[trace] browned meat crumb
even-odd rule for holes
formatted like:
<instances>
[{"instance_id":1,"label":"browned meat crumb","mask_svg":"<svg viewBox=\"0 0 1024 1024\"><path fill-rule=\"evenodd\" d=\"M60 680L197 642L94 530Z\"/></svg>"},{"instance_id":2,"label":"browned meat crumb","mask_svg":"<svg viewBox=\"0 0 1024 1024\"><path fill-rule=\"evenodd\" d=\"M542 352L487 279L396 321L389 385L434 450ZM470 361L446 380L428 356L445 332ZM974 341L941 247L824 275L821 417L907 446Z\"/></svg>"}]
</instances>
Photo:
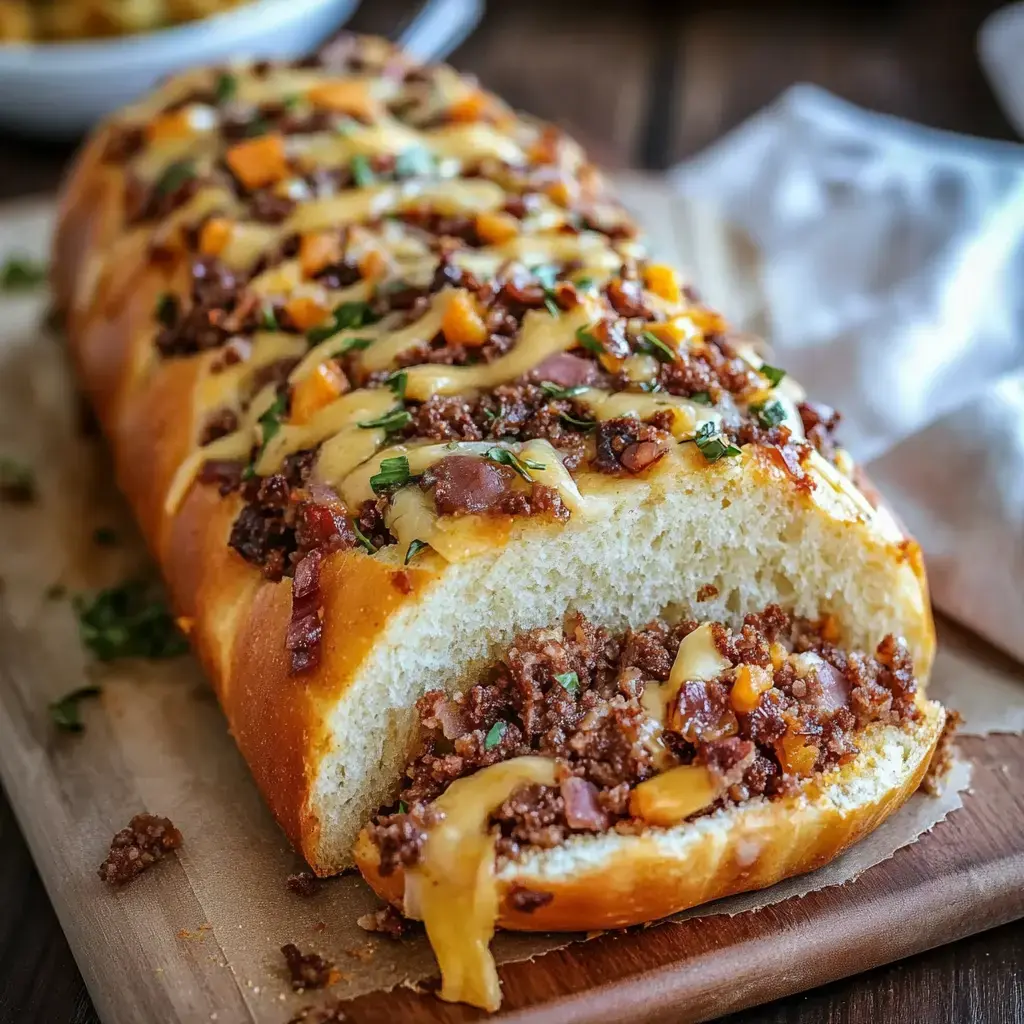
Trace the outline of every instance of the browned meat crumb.
<instances>
[{"instance_id":1,"label":"browned meat crumb","mask_svg":"<svg viewBox=\"0 0 1024 1024\"><path fill-rule=\"evenodd\" d=\"M953 765L955 734L963 722L963 718L959 712L947 709L945 722L926 773L920 787L931 796L941 795L944 787L946 778Z\"/></svg>"},{"instance_id":2,"label":"browned meat crumb","mask_svg":"<svg viewBox=\"0 0 1024 1024\"><path fill-rule=\"evenodd\" d=\"M389 904L371 913L360 916L357 920L357 926L368 932L381 934L390 939L398 939L409 933L416 923L411 921L403 916L393 907Z\"/></svg>"},{"instance_id":3,"label":"browned meat crumb","mask_svg":"<svg viewBox=\"0 0 1024 1024\"><path fill-rule=\"evenodd\" d=\"M169 852L181 846L183 838L180 832L168 819L145 813L134 815L127 827L116 833L111 842L108 855L98 870L99 877L109 884L117 886L125 884L144 871Z\"/></svg>"},{"instance_id":4,"label":"browned meat crumb","mask_svg":"<svg viewBox=\"0 0 1024 1024\"><path fill-rule=\"evenodd\" d=\"M703 584L698 590L696 597L697 602L704 602L718 596L719 592L718 588L712 584Z\"/></svg>"},{"instance_id":5,"label":"browned meat crumb","mask_svg":"<svg viewBox=\"0 0 1024 1024\"><path fill-rule=\"evenodd\" d=\"M289 875L286 880L286 885L289 890L297 895L307 898L316 894L319 889L320 879L309 871L302 871Z\"/></svg>"},{"instance_id":6,"label":"browned meat crumb","mask_svg":"<svg viewBox=\"0 0 1024 1024\"><path fill-rule=\"evenodd\" d=\"M516 883L511 889L507 897L507 903L519 912L530 913L550 903L554 897L554 893L532 890Z\"/></svg>"},{"instance_id":7,"label":"browned meat crumb","mask_svg":"<svg viewBox=\"0 0 1024 1024\"><path fill-rule=\"evenodd\" d=\"M303 954L294 943L288 943L281 947L290 975L292 989L297 992L327 987L337 979L338 975L332 962L314 953Z\"/></svg>"}]
</instances>

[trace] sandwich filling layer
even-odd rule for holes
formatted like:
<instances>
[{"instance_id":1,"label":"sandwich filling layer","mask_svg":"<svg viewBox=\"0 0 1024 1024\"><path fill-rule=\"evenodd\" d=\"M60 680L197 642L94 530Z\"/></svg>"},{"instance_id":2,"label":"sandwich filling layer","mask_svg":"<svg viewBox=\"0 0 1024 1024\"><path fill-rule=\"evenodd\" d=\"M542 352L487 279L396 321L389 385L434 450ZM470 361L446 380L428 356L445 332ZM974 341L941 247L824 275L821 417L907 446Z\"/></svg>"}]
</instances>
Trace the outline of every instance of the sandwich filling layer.
<instances>
[{"instance_id":1,"label":"sandwich filling layer","mask_svg":"<svg viewBox=\"0 0 1024 1024\"><path fill-rule=\"evenodd\" d=\"M400 800L370 823L365 835L375 845L381 877L405 871L404 912L424 920L442 968L443 996L493 1008L501 996L487 948L498 913L496 873L524 856L564 845L573 836L613 832L634 836L653 828L668 828L733 805L800 794L813 779L855 759L862 730L873 723L904 728L920 716L914 667L903 641L889 635L870 653L837 648L832 621L799 621L771 605L734 631L716 622L655 623L616 636L576 614L561 629L537 629L521 634L480 683L455 697L435 689L419 700L420 746L405 770ZM553 899L550 893L520 888L507 897L513 909L529 913Z\"/></svg>"}]
</instances>

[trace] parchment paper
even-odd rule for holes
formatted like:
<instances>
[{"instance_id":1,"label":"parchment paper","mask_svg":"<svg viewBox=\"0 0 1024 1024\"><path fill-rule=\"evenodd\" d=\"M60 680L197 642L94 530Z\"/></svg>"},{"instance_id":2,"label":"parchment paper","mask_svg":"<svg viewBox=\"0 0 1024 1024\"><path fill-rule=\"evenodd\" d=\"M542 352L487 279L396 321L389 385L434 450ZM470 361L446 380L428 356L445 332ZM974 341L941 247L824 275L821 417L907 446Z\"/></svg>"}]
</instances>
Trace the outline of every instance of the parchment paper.
<instances>
[{"instance_id":1,"label":"parchment paper","mask_svg":"<svg viewBox=\"0 0 1024 1024\"><path fill-rule=\"evenodd\" d=\"M55 582L76 593L119 581L147 564L129 517L109 485L110 468L100 443L79 433L75 390L60 341L38 327L46 296L37 295L0 301L0 453L21 458L36 469L41 497L31 506L0 505L0 608L20 639L6 654L11 671L3 685L27 671L23 653L45 658L46 672L33 667L30 685L7 697L41 741L14 761L0 721L0 766L22 823L36 811L24 772L51 773L58 757L64 777L82 772L80 827L60 856L76 878L93 875L112 833L142 808L171 818L186 837L177 856L200 909L182 897L179 917L159 866L120 892L110 892L98 882L80 889L80 899L128 904L138 920L153 920L153 942L194 964L197 958L234 974L254 1020L279 1023L312 998L290 993L278 947L289 941L334 960L343 974L329 995L347 997L432 976L436 967L422 934L396 943L364 933L354 921L378 903L358 877L347 876L322 884L316 895L305 899L286 890L285 876L303 867L263 805L229 736L215 700L190 657L162 663L128 662L102 667L90 662L80 646L69 601L46 597ZM732 898L690 913L734 914L849 880L928 830L961 805L960 792L969 782L969 766L959 762L942 797L918 796L873 835L831 866L763 892ZM993 674L953 648L944 652L936 683L976 730L1024 723L1024 688L1008 676ZM0 254L18 248L44 256L51 210L45 202L0 216ZM44 705L87 681L102 683L102 699L82 705L87 729L81 736L53 736ZM89 814L102 779L90 777L90 766L111 763L128 777L145 806ZM502 935L494 943L498 961L529 958L582 937ZM93 965L86 978L102 977L102 949L78 943L75 957ZM91 537L97 526L115 529L117 546L98 546ZM173 964L152 964L140 949L139 963L172 976ZM700 219L681 214L675 228L683 235ZM166 928L175 931L175 942L168 948Z\"/></svg>"}]
</instances>

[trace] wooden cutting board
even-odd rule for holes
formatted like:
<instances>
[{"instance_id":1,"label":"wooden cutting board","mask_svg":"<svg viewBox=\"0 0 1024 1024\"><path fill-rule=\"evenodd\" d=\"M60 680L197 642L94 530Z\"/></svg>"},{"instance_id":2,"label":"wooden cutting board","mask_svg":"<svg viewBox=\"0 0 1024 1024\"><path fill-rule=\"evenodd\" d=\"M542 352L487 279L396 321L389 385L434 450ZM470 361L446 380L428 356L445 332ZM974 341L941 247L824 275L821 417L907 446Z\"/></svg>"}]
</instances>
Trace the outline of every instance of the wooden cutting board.
<instances>
[{"instance_id":1,"label":"wooden cutting board","mask_svg":"<svg viewBox=\"0 0 1024 1024\"><path fill-rule=\"evenodd\" d=\"M116 581L137 567L138 554L106 482L108 470L97 443L76 436L74 394L55 341L11 329L28 310L9 306L0 339L0 454L17 444L40 468L41 505L3 519L5 591L0 591L0 773L98 1010L106 1022L287 1021L309 999L286 993L276 947L294 940L304 949L342 944L338 892L348 920L374 902L351 878L307 902L283 894L282 877L299 866L263 808L227 735L211 695L187 661L154 666L124 665L103 673L103 700L83 708L88 730L79 737L55 733L45 703L97 674L81 653L69 608L44 596L54 581L74 591ZM929 833L844 885L823 888L733 916L717 914L605 935L503 966L503 1019L535 1022L705 1019L823 983L1024 916L1024 737L995 735L961 742L974 773L963 807ZM753 253L706 214L683 205L649 180L632 180L625 193L652 227L657 248L690 254L695 279L739 321L758 323ZM115 895L104 890L94 875L110 835L143 807L188 825L182 852ZM941 643L950 653L941 685L955 693L956 672L970 670L971 686L1024 710L1024 672L954 626L942 623ZM358 996L344 1006L354 1022L477 1020L479 1012L401 988ZM376 969L383 985L401 981L405 954L410 975L430 974L422 943L399 950L370 943L341 951L339 965L347 975ZM44 246L47 210L7 223L7 237L31 248ZM99 549L90 541L95 527L114 525L125 537L114 549ZM506 949L518 957L543 947L505 937Z\"/></svg>"}]
</instances>

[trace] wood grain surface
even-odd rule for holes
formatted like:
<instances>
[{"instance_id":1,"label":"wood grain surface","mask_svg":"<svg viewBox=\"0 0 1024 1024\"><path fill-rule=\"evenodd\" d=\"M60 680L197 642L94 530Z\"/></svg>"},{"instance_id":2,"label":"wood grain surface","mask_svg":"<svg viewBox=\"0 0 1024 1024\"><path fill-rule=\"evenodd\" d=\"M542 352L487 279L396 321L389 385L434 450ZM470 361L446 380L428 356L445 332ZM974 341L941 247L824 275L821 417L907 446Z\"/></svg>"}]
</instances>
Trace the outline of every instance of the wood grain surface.
<instances>
[{"instance_id":1,"label":"wood grain surface","mask_svg":"<svg viewBox=\"0 0 1024 1024\"><path fill-rule=\"evenodd\" d=\"M601 3L492 0L485 22L454 60L521 107L568 124L608 166L663 167L703 146L796 81L813 80L859 103L976 135L1012 136L978 72L973 50L976 28L995 0L812 5L793 3ZM540 998L568 997L592 982L600 986L583 1008L613 1020L617 994L607 983L621 977L642 992L643 1005L679 986L679 945L685 942L690 969L706 971L707 994L670 1012L672 1020L746 1004L749 994L734 983L736 966L758 956L764 974L762 998L784 995L985 928L987 934L728 1018L736 1024L758 1021L1024 1021L1024 925L994 926L1021 912L1020 891L1006 893L993 879L1009 866L1017 871L1022 841L999 844L995 837L1007 814L1020 814L1020 770L1011 807L998 800L991 815L961 814L918 846L928 856L905 873L909 850L871 871L858 885L886 940L860 938L861 946L822 946L835 936L814 932L813 912L843 896L820 892L786 910L767 910L787 944L758 942L741 919L730 920L719 941L694 921L652 930L640 940L610 935L589 944L585 954L570 950L504 969L509 1007L522 1009ZM7 805L0 798L0 1022L46 1021L94 1024L97 1018ZM68 148L0 138L0 198L51 189L59 179ZM981 763L974 790L977 799L1021 761L1020 739L970 740L965 749ZM356 27L387 32L415 4L376 0L363 4ZM352 1009L354 1020L402 1020L416 998L403 992L388 1001L363 1000ZM935 877L951 871L978 897L972 910L936 887ZM988 853L981 870L968 866L964 851L977 841ZM435 1019L469 1019L463 1011L435 1004Z\"/></svg>"}]
</instances>

